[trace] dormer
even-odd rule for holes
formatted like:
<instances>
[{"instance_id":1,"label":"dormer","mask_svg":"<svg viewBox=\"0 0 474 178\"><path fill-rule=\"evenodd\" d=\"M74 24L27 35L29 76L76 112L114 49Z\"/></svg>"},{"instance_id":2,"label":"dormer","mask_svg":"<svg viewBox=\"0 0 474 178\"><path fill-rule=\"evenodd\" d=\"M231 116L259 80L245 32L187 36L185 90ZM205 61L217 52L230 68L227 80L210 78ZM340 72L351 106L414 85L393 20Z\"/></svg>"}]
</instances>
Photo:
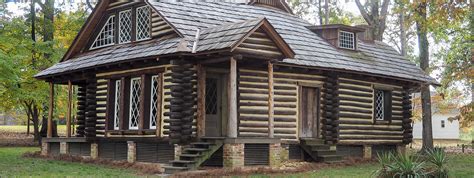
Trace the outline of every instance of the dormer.
<instances>
[{"instance_id":1,"label":"dormer","mask_svg":"<svg viewBox=\"0 0 474 178\"><path fill-rule=\"evenodd\" d=\"M347 50L351 50L356 51L357 49L357 37L358 33L364 32L366 30L364 28L351 26L340 24L330 24L332 25L310 26L306 27L318 35L323 38L335 47L340 49Z\"/></svg>"}]
</instances>

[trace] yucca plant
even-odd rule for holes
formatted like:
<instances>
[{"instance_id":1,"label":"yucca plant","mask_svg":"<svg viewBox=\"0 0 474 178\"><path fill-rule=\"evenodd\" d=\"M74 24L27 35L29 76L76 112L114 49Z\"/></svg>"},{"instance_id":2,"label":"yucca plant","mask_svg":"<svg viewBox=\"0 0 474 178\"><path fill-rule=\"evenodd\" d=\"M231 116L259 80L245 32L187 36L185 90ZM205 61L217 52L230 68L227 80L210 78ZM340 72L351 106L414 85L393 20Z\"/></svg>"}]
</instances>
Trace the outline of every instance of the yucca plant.
<instances>
[{"instance_id":1,"label":"yucca plant","mask_svg":"<svg viewBox=\"0 0 474 178\"><path fill-rule=\"evenodd\" d=\"M382 153L377 153L377 160L381 167L380 169L376 170L371 174L375 176L376 177L392 177L392 175L388 170L388 168L392 161L393 161L394 155L392 152L380 152Z\"/></svg>"},{"instance_id":2,"label":"yucca plant","mask_svg":"<svg viewBox=\"0 0 474 178\"><path fill-rule=\"evenodd\" d=\"M394 163L389 165L388 168L388 172L389 172L394 176L392 177L411 178L425 177L424 167L425 163L421 161L421 162L415 157L411 156L407 154L397 154L399 155L394 158Z\"/></svg>"},{"instance_id":3,"label":"yucca plant","mask_svg":"<svg viewBox=\"0 0 474 178\"><path fill-rule=\"evenodd\" d=\"M432 173L432 175L438 178L443 178L448 177L448 170L446 167L446 165L448 161L447 156L443 148L434 148L433 149L427 150L426 153L427 156L426 159L429 163L433 164L435 169L434 170Z\"/></svg>"}]
</instances>

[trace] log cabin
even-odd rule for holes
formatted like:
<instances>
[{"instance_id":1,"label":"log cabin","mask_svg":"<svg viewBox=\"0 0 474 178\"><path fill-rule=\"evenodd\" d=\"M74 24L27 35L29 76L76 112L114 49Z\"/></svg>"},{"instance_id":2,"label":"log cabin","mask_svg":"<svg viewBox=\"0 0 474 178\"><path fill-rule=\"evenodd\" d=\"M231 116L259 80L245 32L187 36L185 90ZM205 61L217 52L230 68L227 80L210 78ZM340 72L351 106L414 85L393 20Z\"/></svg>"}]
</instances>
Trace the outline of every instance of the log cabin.
<instances>
[{"instance_id":1,"label":"log cabin","mask_svg":"<svg viewBox=\"0 0 474 178\"><path fill-rule=\"evenodd\" d=\"M369 39L367 27L336 24L316 26L295 16L283 0L244 0L238 3L231 2L118 1L102 0L96 6L61 61L34 76L51 84L48 125L53 123L55 85L67 85L69 98L67 106L67 137L53 137L51 128L42 145L42 155L66 154L91 157L97 159L127 160L131 162L150 162L162 164L166 173L196 169L202 166L214 166L233 167L259 165L277 166L283 161L293 159L327 162L338 162L342 157L353 156L368 158L380 151L401 150L412 141L412 127L410 94L418 90L421 85L437 85L437 82L387 44ZM72 122L75 126L75 135L71 131Z\"/></svg>"}]
</instances>

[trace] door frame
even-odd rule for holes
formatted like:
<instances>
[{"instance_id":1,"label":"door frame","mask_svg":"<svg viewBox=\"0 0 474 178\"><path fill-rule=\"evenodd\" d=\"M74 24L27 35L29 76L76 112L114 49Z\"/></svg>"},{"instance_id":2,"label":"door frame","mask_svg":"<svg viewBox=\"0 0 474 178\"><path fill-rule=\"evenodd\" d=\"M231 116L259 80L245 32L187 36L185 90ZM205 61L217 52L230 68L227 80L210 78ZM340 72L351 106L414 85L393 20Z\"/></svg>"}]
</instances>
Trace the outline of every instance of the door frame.
<instances>
[{"instance_id":1,"label":"door frame","mask_svg":"<svg viewBox=\"0 0 474 178\"><path fill-rule=\"evenodd\" d=\"M206 69L206 79L209 78L216 78L218 79L218 83L220 90L220 101L220 108L218 108L220 111L220 116L217 116L221 119L219 120L220 124L221 132L219 137L223 137L226 135L227 121L227 114L228 110L227 103L227 92L228 94L227 88L227 84L228 80L227 79L228 73L226 72L218 71L210 69ZM205 118L204 122L206 122L207 116L207 114L205 110L207 108L204 108ZM204 135L206 138L206 131L204 128Z\"/></svg>"},{"instance_id":2,"label":"door frame","mask_svg":"<svg viewBox=\"0 0 474 178\"><path fill-rule=\"evenodd\" d=\"M301 110L302 104L303 106L302 101L301 97L302 97L303 88L311 88L316 90L316 95L318 96L314 96L318 99L317 102L317 111L316 126L313 125L313 129L312 135L314 135L310 138L322 138L321 132L322 130L322 125L321 120L322 116L321 109L321 97L322 99L321 91L323 87L323 83L321 82L303 82L299 81L297 82L298 86L298 97L297 95L298 103L298 128L297 130L298 134L298 138L302 138L301 136L302 118L303 116ZM315 129L317 130L315 132L314 129Z\"/></svg>"}]
</instances>

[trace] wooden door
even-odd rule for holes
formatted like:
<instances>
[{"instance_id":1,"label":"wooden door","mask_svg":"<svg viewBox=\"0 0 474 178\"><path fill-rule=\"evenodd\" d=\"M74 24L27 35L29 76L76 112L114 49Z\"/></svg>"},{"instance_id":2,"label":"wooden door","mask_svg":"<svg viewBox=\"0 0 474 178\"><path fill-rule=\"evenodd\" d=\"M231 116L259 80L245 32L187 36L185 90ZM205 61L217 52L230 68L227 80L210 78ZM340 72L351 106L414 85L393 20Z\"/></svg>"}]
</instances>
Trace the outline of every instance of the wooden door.
<instances>
[{"instance_id":1,"label":"wooden door","mask_svg":"<svg viewBox=\"0 0 474 178\"><path fill-rule=\"evenodd\" d=\"M315 138L319 137L320 129L319 131L320 126L319 117L320 113L319 109L320 95L319 88L307 87L302 87L300 91L300 104L299 108L300 112L300 120L299 133L300 131L299 137L311 137Z\"/></svg>"},{"instance_id":2,"label":"wooden door","mask_svg":"<svg viewBox=\"0 0 474 178\"><path fill-rule=\"evenodd\" d=\"M217 76L209 75L206 79L206 88L205 107L206 111L205 128L205 136L210 137L216 137L221 136L222 130L222 118L221 120L222 112L222 82L221 78Z\"/></svg>"}]
</instances>

